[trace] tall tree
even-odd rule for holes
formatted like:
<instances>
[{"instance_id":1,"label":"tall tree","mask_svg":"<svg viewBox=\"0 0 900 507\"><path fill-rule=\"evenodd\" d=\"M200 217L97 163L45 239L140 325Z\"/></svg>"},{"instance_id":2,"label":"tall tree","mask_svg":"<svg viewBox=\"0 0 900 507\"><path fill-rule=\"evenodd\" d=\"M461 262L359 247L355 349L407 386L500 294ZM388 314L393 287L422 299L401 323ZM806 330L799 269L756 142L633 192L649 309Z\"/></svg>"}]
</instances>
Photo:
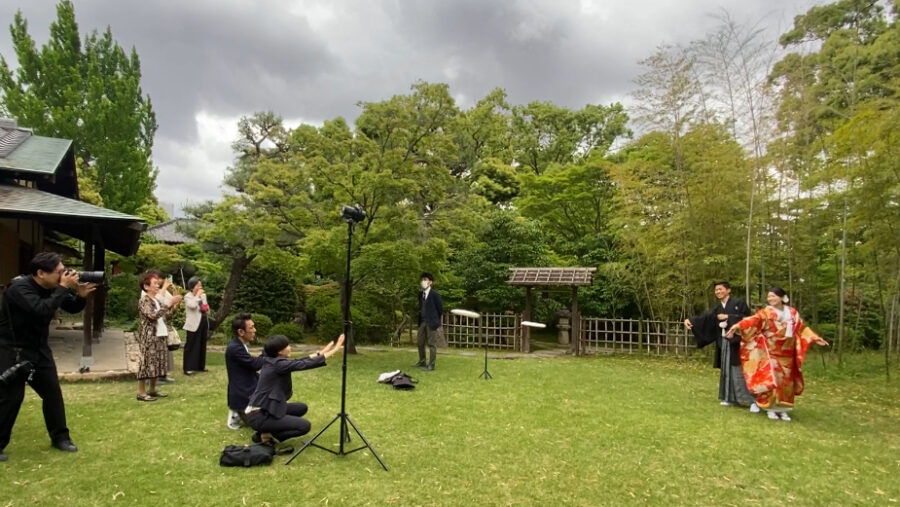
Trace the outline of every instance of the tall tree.
<instances>
[{"instance_id":1,"label":"tall tree","mask_svg":"<svg viewBox=\"0 0 900 507\"><path fill-rule=\"evenodd\" d=\"M628 117L621 104L615 103L608 106L588 104L582 109L575 111L547 102L533 102L523 106L517 106L513 108L511 127L511 139L514 161L527 172L540 176L550 164L564 164L582 160L595 152L606 153L617 139L631 135L626 126Z\"/></svg>"},{"instance_id":2,"label":"tall tree","mask_svg":"<svg viewBox=\"0 0 900 507\"><path fill-rule=\"evenodd\" d=\"M847 344L847 298L852 296L864 282L857 274L865 237L863 232L872 217L861 214L863 200L877 200L889 188L869 188L871 195L860 195L857 189L881 167L879 150L874 150L867 131L871 125L890 125L881 120L896 103L897 89L895 84L897 65L896 11L893 21L884 16L883 3L872 0L843 0L814 8L795 18L794 27L781 37L782 46L801 49L813 46L814 50L805 54L791 53L775 66L771 77L784 98L779 112L785 141L802 149L801 157L809 168L802 177L802 184L820 196L825 212L836 213L834 264L837 271L837 349L839 356ZM798 102L798 97L809 98L806 102ZM797 108L798 103L805 104L805 108Z\"/></svg>"},{"instance_id":3,"label":"tall tree","mask_svg":"<svg viewBox=\"0 0 900 507\"><path fill-rule=\"evenodd\" d=\"M72 1L64 0L57 5L57 19L50 25L50 40L39 50L28 32L27 22L19 10L10 28L14 49L19 67L13 71L4 57L0 54L0 90L5 111L41 135L73 139L76 156L91 170L81 171L81 178L97 178L89 185L96 185L104 206L128 213L135 213L151 199L157 172L151 161L153 139L157 126L149 96L143 94L140 85L141 72L139 59L135 48L128 54L114 41L109 28L100 35L95 31L86 36L82 45Z\"/></svg>"}]
</instances>

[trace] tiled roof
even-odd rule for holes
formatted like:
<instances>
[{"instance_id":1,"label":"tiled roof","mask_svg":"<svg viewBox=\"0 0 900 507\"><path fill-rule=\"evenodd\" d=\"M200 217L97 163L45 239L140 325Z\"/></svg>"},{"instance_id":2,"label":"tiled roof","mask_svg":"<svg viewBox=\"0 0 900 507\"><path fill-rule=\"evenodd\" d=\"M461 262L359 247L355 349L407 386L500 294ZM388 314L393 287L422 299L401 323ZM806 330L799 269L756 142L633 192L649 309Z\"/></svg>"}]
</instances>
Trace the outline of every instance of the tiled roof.
<instances>
[{"instance_id":1,"label":"tiled roof","mask_svg":"<svg viewBox=\"0 0 900 507\"><path fill-rule=\"evenodd\" d=\"M593 284L593 274L597 269L592 267L548 268L541 268L529 267L527 268L510 268L510 277L508 281L508 285L529 286L588 286Z\"/></svg>"},{"instance_id":2,"label":"tiled roof","mask_svg":"<svg viewBox=\"0 0 900 507\"><path fill-rule=\"evenodd\" d=\"M181 218L176 219L165 222L150 227L144 232L159 241L170 244L195 243L196 239L182 232L182 226L193 223L198 221L193 219Z\"/></svg>"},{"instance_id":3,"label":"tiled roof","mask_svg":"<svg viewBox=\"0 0 900 507\"><path fill-rule=\"evenodd\" d=\"M31 188L17 185L0 185L0 213L5 213L17 215L36 215L66 217L76 218L80 217L98 219L133 221L143 221L141 218L93 205L87 203Z\"/></svg>"},{"instance_id":4,"label":"tiled roof","mask_svg":"<svg viewBox=\"0 0 900 507\"><path fill-rule=\"evenodd\" d=\"M16 128L12 128L0 126L0 158L5 158L25 140L33 134L30 130Z\"/></svg>"},{"instance_id":5,"label":"tiled roof","mask_svg":"<svg viewBox=\"0 0 900 507\"><path fill-rule=\"evenodd\" d=\"M13 129L0 127L0 170L4 170L51 175L55 173L61 162L72 144L72 140L33 135L29 130L17 128Z\"/></svg>"},{"instance_id":6,"label":"tiled roof","mask_svg":"<svg viewBox=\"0 0 900 507\"><path fill-rule=\"evenodd\" d=\"M0 185L0 217L14 218L37 221L50 229L81 240L95 242L108 250L127 256L133 255L137 250L140 243L140 235L146 226L141 218L96 206L84 202L36 189L18 185Z\"/></svg>"}]
</instances>

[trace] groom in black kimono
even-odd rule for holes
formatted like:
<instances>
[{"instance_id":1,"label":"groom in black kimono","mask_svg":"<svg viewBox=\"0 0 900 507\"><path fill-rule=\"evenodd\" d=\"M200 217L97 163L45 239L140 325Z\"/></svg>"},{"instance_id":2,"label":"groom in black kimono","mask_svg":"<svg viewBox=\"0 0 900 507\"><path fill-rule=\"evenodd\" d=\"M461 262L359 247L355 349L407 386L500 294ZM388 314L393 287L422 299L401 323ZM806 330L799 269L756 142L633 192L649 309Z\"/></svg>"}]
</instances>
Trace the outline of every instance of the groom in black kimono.
<instances>
[{"instance_id":1,"label":"groom in black kimono","mask_svg":"<svg viewBox=\"0 0 900 507\"><path fill-rule=\"evenodd\" d=\"M715 282L714 291L718 302L712 308L700 315L685 320L684 325L693 332L698 348L702 348L711 343L715 343L716 349L714 367L720 369L719 398L723 406L737 405L750 406L750 411L755 413L759 411L754 398L747 388L740 363L740 337L729 339L725 337L725 331L751 313L749 308L743 300L730 297L731 287L727 281Z\"/></svg>"}]
</instances>

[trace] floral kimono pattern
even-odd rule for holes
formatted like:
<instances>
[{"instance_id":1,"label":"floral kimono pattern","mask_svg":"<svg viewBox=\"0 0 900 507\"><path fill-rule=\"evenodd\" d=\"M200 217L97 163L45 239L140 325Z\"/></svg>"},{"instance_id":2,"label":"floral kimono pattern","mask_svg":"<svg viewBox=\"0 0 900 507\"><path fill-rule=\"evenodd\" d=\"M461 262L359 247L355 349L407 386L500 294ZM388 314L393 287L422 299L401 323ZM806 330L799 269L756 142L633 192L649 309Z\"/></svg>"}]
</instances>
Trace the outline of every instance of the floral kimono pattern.
<instances>
[{"instance_id":1,"label":"floral kimono pattern","mask_svg":"<svg viewBox=\"0 0 900 507\"><path fill-rule=\"evenodd\" d=\"M786 306L791 316L790 321L780 320L778 311L771 307L767 307L739 322L742 338L740 350L741 365L748 389L756 396L758 406L763 409L778 410L787 410L793 407L795 396L802 394L804 385L801 367L810 346L820 338L806 326L796 310ZM792 332L787 332L789 324Z\"/></svg>"}]
</instances>

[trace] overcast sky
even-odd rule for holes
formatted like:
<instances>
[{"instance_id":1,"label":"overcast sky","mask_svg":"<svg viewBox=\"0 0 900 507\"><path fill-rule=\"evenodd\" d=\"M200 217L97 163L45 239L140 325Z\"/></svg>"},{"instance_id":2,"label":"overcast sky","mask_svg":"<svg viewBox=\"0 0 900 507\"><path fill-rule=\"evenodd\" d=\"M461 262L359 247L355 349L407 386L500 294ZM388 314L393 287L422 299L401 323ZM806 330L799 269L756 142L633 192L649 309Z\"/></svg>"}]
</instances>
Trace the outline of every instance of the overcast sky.
<instances>
[{"instance_id":1,"label":"overcast sky","mask_svg":"<svg viewBox=\"0 0 900 507\"><path fill-rule=\"evenodd\" d=\"M650 55L661 44L683 44L701 38L717 24L712 15L725 9L737 22L762 23L774 40L792 24L793 18L825 0L431 0L259 0L75 0L76 18L82 34L110 26L114 37L125 49L135 47L141 60L144 92L151 96L159 125L154 144L154 162L160 171L156 193L160 201L175 204L176 211L185 203L219 198L223 173L233 160L230 145L236 136L236 120L257 111L274 110L292 127L301 122L318 123L340 115L352 121L358 114L357 101L378 101L406 93L416 80L448 83L459 105L465 109L496 87L504 88L514 105L539 100L575 108L591 103L627 102L633 79L642 71L636 62ZM55 0L1 0L0 21L7 28L17 8L23 12L38 47L46 43L49 25L56 17ZM0 34L0 55L15 63L8 28Z\"/></svg>"}]
</instances>

